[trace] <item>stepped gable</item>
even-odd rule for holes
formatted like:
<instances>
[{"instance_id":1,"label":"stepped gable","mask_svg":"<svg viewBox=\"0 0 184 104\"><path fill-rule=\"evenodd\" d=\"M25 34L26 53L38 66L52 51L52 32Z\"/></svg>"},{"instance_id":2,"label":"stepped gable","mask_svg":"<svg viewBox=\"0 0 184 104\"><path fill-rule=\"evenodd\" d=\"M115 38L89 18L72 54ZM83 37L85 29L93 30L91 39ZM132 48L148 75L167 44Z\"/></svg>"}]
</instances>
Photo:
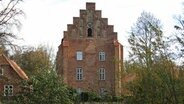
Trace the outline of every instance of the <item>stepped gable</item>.
<instances>
[{"instance_id":1,"label":"stepped gable","mask_svg":"<svg viewBox=\"0 0 184 104\"><path fill-rule=\"evenodd\" d=\"M95 3L86 3L86 8L85 10L83 9L80 10L80 14L78 15L81 17L73 17L73 24L68 24L67 27L67 31L64 31L64 38L69 39L73 39L80 38L78 39L89 37L86 35L88 31L83 31L91 29L93 37L94 38L104 37L108 37L112 38L117 39L117 32L114 32L114 26L112 25L108 25L108 19L106 18L102 18L101 10L96 10L95 7Z\"/></svg>"}]
</instances>

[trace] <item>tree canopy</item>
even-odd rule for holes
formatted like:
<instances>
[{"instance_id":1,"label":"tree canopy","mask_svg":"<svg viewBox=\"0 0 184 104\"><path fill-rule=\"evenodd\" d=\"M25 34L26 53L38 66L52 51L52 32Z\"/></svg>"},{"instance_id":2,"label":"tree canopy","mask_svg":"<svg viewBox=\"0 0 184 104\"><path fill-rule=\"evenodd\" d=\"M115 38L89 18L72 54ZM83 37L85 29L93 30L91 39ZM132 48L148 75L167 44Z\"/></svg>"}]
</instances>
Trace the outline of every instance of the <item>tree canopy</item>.
<instances>
[{"instance_id":1,"label":"tree canopy","mask_svg":"<svg viewBox=\"0 0 184 104\"><path fill-rule=\"evenodd\" d=\"M44 71L40 72L36 75L32 76L28 82L23 83L25 87L26 86L30 86L31 85L33 89L29 89L31 90L26 92L20 93L20 94L16 96L16 103L33 104L71 104L71 101L69 97L69 91L66 85L64 84L63 83L62 78L58 76L55 72L56 71L49 70L51 71Z\"/></svg>"},{"instance_id":2,"label":"tree canopy","mask_svg":"<svg viewBox=\"0 0 184 104\"><path fill-rule=\"evenodd\" d=\"M43 45L39 45L37 48L31 47L25 48L27 49L17 50L15 53L12 57L13 57L13 58L20 66L22 68L26 71L29 76L33 75L39 72L40 71L48 70L52 69L53 71L54 67L54 63L53 60L54 62L53 56L54 58L52 51L53 53L52 48L47 47Z\"/></svg>"}]
</instances>

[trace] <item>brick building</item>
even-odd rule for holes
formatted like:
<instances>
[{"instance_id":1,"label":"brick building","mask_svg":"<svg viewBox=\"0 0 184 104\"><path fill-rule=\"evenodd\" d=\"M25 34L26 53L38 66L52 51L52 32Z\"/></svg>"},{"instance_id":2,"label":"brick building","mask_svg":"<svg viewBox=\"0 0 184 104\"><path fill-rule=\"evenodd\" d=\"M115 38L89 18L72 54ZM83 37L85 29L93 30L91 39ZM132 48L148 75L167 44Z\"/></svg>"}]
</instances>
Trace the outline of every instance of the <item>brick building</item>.
<instances>
[{"instance_id":1,"label":"brick building","mask_svg":"<svg viewBox=\"0 0 184 104\"><path fill-rule=\"evenodd\" d=\"M117 37L117 32L114 32L113 25L108 25L108 18L101 18L101 10L95 10L95 3L86 3L86 10L80 10L80 17L73 17L73 24L67 24L67 31L64 31L64 36L58 48L56 63L57 63L56 68L57 72L62 75L65 83L70 86L77 89L78 92L85 91L91 91L96 92L102 94L107 93L113 95L120 95L121 93L122 75L121 77L122 72L123 50L123 46L118 42Z\"/></svg>"},{"instance_id":2,"label":"brick building","mask_svg":"<svg viewBox=\"0 0 184 104\"><path fill-rule=\"evenodd\" d=\"M3 96L13 96L21 90L20 82L23 80L28 80L28 76L25 73L13 60L11 60L8 58L3 54L1 54L0 57L0 97Z\"/></svg>"}]
</instances>

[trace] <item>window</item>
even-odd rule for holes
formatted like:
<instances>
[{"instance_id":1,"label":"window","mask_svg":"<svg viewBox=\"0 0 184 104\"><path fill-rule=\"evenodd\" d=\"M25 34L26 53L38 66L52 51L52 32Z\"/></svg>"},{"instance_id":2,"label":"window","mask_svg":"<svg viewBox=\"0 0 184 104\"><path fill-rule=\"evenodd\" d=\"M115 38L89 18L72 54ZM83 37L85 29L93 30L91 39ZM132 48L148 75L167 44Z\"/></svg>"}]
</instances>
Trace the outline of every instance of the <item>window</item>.
<instances>
[{"instance_id":1,"label":"window","mask_svg":"<svg viewBox=\"0 0 184 104\"><path fill-rule=\"evenodd\" d=\"M4 85L4 96L13 96L13 85Z\"/></svg>"},{"instance_id":2,"label":"window","mask_svg":"<svg viewBox=\"0 0 184 104\"><path fill-rule=\"evenodd\" d=\"M88 37L92 37L92 29L90 28L88 28Z\"/></svg>"},{"instance_id":3,"label":"window","mask_svg":"<svg viewBox=\"0 0 184 104\"><path fill-rule=\"evenodd\" d=\"M99 52L99 61L105 61L105 52Z\"/></svg>"},{"instance_id":4,"label":"window","mask_svg":"<svg viewBox=\"0 0 184 104\"><path fill-rule=\"evenodd\" d=\"M76 90L77 94L81 94L82 92L81 88L77 88Z\"/></svg>"},{"instance_id":5,"label":"window","mask_svg":"<svg viewBox=\"0 0 184 104\"><path fill-rule=\"evenodd\" d=\"M104 68L100 68L99 71L99 80L105 80L105 69Z\"/></svg>"},{"instance_id":6,"label":"window","mask_svg":"<svg viewBox=\"0 0 184 104\"><path fill-rule=\"evenodd\" d=\"M100 95L102 96L106 95L107 92L105 88L100 88Z\"/></svg>"},{"instance_id":7,"label":"window","mask_svg":"<svg viewBox=\"0 0 184 104\"><path fill-rule=\"evenodd\" d=\"M82 68L77 68L76 71L76 80L82 80L83 78L83 72Z\"/></svg>"},{"instance_id":8,"label":"window","mask_svg":"<svg viewBox=\"0 0 184 104\"><path fill-rule=\"evenodd\" d=\"M4 69L1 67L0 68L0 75L4 75L3 74Z\"/></svg>"},{"instance_id":9,"label":"window","mask_svg":"<svg viewBox=\"0 0 184 104\"><path fill-rule=\"evenodd\" d=\"M93 26L91 22L90 21L87 25L88 29L87 28L88 37L92 37L92 26Z\"/></svg>"},{"instance_id":10,"label":"window","mask_svg":"<svg viewBox=\"0 0 184 104\"><path fill-rule=\"evenodd\" d=\"M79 60L83 60L83 53L81 51L77 51L76 54L76 59Z\"/></svg>"}]
</instances>

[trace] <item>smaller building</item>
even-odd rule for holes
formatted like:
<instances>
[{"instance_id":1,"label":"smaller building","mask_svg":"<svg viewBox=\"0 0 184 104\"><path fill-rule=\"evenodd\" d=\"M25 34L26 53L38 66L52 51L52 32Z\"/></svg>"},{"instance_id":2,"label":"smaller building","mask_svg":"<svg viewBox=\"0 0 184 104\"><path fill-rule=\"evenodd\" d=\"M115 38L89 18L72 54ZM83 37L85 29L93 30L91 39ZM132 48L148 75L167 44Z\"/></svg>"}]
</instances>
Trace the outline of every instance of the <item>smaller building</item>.
<instances>
[{"instance_id":1,"label":"smaller building","mask_svg":"<svg viewBox=\"0 0 184 104\"><path fill-rule=\"evenodd\" d=\"M28 77L22 69L12 60L11 60L8 58L3 54L1 54L0 57L0 94L1 94L0 96L12 96L16 94L16 93L20 91L21 87L20 86L20 82L23 80L28 80Z\"/></svg>"}]
</instances>

